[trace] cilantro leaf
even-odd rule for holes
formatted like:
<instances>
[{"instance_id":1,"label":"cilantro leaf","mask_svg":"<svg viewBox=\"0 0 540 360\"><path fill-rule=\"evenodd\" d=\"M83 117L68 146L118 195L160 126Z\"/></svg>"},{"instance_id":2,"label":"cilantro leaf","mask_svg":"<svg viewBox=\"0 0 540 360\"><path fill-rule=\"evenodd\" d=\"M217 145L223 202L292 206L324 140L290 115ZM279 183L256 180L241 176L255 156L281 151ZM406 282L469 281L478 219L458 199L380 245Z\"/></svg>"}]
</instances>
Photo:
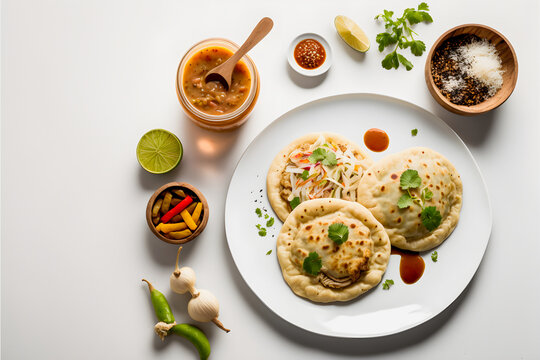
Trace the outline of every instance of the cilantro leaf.
<instances>
[{"instance_id":1,"label":"cilantro leaf","mask_svg":"<svg viewBox=\"0 0 540 360\"><path fill-rule=\"evenodd\" d=\"M260 230L261 229L261 225L259 223L258 225L257 223L256 228Z\"/></svg>"},{"instance_id":2,"label":"cilantro leaf","mask_svg":"<svg viewBox=\"0 0 540 360\"><path fill-rule=\"evenodd\" d=\"M267 232L265 228L261 228L258 233L259 235L259 236L263 237L267 235Z\"/></svg>"},{"instance_id":3,"label":"cilantro leaf","mask_svg":"<svg viewBox=\"0 0 540 360\"><path fill-rule=\"evenodd\" d=\"M384 68L388 70L393 68L397 69L399 66L399 60L397 56L397 54L394 50L394 52L390 53L383 59L381 63Z\"/></svg>"},{"instance_id":4,"label":"cilantro leaf","mask_svg":"<svg viewBox=\"0 0 540 360\"><path fill-rule=\"evenodd\" d=\"M290 201L290 205L292 210L294 210L300 203L300 198L298 197L294 197L296 198L292 198L294 199Z\"/></svg>"},{"instance_id":5,"label":"cilantro leaf","mask_svg":"<svg viewBox=\"0 0 540 360\"><path fill-rule=\"evenodd\" d=\"M394 285L394 281L391 279L386 279L382 285L383 290L389 290L390 286L393 285Z\"/></svg>"},{"instance_id":6,"label":"cilantro leaf","mask_svg":"<svg viewBox=\"0 0 540 360\"><path fill-rule=\"evenodd\" d=\"M386 32L382 33L379 33L376 37L376 41L379 45L378 49L381 53L384 49L384 48L397 42L397 39L390 34Z\"/></svg>"},{"instance_id":7,"label":"cilantro leaf","mask_svg":"<svg viewBox=\"0 0 540 360\"><path fill-rule=\"evenodd\" d=\"M268 219L269 217L268 213L267 215L266 213L264 216L265 219Z\"/></svg>"},{"instance_id":8,"label":"cilantro leaf","mask_svg":"<svg viewBox=\"0 0 540 360\"><path fill-rule=\"evenodd\" d=\"M337 164L336 154L334 152L328 151L327 154L326 158L322 161L322 164L328 166L333 166Z\"/></svg>"},{"instance_id":9,"label":"cilantro leaf","mask_svg":"<svg viewBox=\"0 0 540 360\"><path fill-rule=\"evenodd\" d=\"M427 201L432 199L433 195L433 193L427 187L425 188L424 188L421 195L423 199L423 200Z\"/></svg>"},{"instance_id":10,"label":"cilantro leaf","mask_svg":"<svg viewBox=\"0 0 540 360\"><path fill-rule=\"evenodd\" d=\"M345 225L341 223L334 223L329 226L328 230L328 234L329 238L339 245L347 241L349 233L349 228Z\"/></svg>"},{"instance_id":11,"label":"cilantro leaf","mask_svg":"<svg viewBox=\"0 0 540 360\"><path fill-rule=\"evenodd\" d=\"M442 219L442 217L439 211L434 206L430 206L424 208L421 213L421 219L423 224L428 231L432 231L436 229L440 224Z\"/></svg>"},{"instance_id":12,"label":"cilantro leaf","mask_svg":"<svg viewBox=\"0 0 540 360\"><path fill-rule=\"evenodd\" d=\"M391 20L392 17L394 13L393 11L384 10L384 15L387 19Z\"/></svg>"},{"instance_id":13,"label":"cilantro leaf","mask_svg":"<svg viewBox=\"0 0 540 360\"><path fill-rule=\"evenodd\" d=\"M411 52L416 56L421 56L424 51L425 51L426 47L426 46L423 41L418 40L414 40L410 42L409 43L411 50Z\"/></svg>"},{"instance_id":14,"label":"cilantro leaf","mask_svg":"<svg viewBox=\"0 0 540 360\"><path fill-rule=\"evenodd\" d=\"M413 9L406 9L410 11L406 11L404 15L404 16L408 21L411 25L419 23L423 21L423 17L421 13L422 12L416 11Z\"/></svg>"},{"instance_id":15,"label":"cilantro leaf","mask_svg":"<svg viewBox=\"0 0 540 360\"><path fill-rule=\"evenodd\" d=\"M319 256L317 252L312 252L305 258L304 259L303 264L303 268L305 272L309 274L314 276L318 275L319 272L322 267L322 260L320 256Z\"/></svg>"},{"instance_id":16,"label":"cilantro leaf","mask_svg":"<svg viewBox=\"0 0 540 360\"><path fill-rule=\"evenodd\" d=\"M274 218L272 216L266 223L266 227L270 227L273 226L274 222Z\"/></svg>"},{"instance_id":17,"label":"cilantro leaf","mask_svg":"<svg viewBox=\"0 0 540 360\"><path fill-rule=\"evenodd\" d=\"M419 4L417 9L420 10L422 10L429 11L429 7L427 3L423 2L420 4Z\"/></svg>"},{"instance_id":18,"label":"cilantro leaf","mask_svg":"<svg viewBox=\"0 0 540 360\"><path fill-rule=\"evenodd\" d=\"M417 188L421 185L422 181L416 170L408 169L401 174L400 179L400 187L404 190Z\"/></svg>"},{"instance_id":19,"label":"cilantro leaf","mask_svg":"<svg viewBox=\"0 0 540 360\"><path fill-rule=\"evenodd\" d=\"M313 151L313 152L309 157L309 161L312 163L316 163L320 161L324 165L328 166L332 166L337 164L336 156L334 152L326 150L322 148L318 148Z\"/></svg>"},{"instance_id":20,"label":"cilantro leaf","mask_svg":"<svg viewBox=\"0 0 540 360\"><path fill-rule=\"evenodd\" d=\"M411 131L411 135L413 136L416 136L418 133L418 129L414 128L416 129L412 129Z\"/></svg>"},{"instance_id":21,"label":"cilantro leaf","mask_svg":"<svg viewBox=\"0 0 540 360\"><path fill-rule=\"evenodd\" d=\"M272 253L272 249L270 250L266 253L266 255L270 255Z\"/></svg>"},{"instance_id":22,"label":"cilantro leaf","mask_svg":"<svg viewBox=\"0 0 540 360\"><path fill-rule=\"evenodd\" d=\"M413 200L409 193L404 193L400 198L398 201L398 207L401 209L406 208L414 204Z\"/></svg>"},{"instance_id":23,"label":"cilantro leaf","mask_svg":"<svg viewBox=\"0 0 540 360\"><path fill-rule=\"evenodd\" d=\"M260 208L257 208L255 211L255 212L258 216L259 217L263 216L262 215L262 212Z\"/></svg>"},{"instance_id":24,"label":"cilantro leaf","mask_svg":"<svg viewBox=\"0 0 540 360\"><path fill-rule=\"evenodd\" d=\"M423 20L424 22L431 23L433 22L433 19L429 13L423 11L419 12L422 14Z\"/></svg>"},{"instance_id":25,"label":"cilantro leaf","mask_svg":"<svg viewBox=\"0 0 540 360\"><path fill-rule=\"evenodd\" d=\"M326 154L326 150L322 148L316 148L308 158L311 163L316 163L324 159Z\"/></svg>"},{"instance_id":26,"label":"cilantro leaf","mask_svg":"<svg viewBox=\"0 0 540 360\"><path fill-rule=\"evenodd\" d=\"M402 65L404 65L407 71L410 71L413 67L412 63L403 56L401 54L397 54L399 61Z\"/></svg>"},{"instance_id":27,"label":"cilantro leaf","mask_svg":"<svg viewBox=\"0 0 540 360\"><path fill-rule=\"evenodd\" d=\"M304 170L301 174L300 176L303 180L307 180L309 176L309 172L308 170Z\"/></svg>"},{"instance_id":28,"label":"cilantro leaf","mask_svg":"<svg viewBox=\"0 0 540 360\"><path fill-rule=\"evenodd\" d=\"M433 262L437 262L438 258L438 255L437 251L435 251L431 254L431 258Z\"/></svg>"}]
</instances>

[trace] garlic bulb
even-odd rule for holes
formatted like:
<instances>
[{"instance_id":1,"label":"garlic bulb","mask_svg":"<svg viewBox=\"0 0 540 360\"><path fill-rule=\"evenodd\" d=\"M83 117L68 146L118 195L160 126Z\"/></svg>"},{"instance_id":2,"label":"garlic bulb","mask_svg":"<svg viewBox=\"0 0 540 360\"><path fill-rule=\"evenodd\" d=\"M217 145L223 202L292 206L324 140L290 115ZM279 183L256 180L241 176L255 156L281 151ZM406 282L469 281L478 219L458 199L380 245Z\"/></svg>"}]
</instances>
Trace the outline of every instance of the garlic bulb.
<instances>
[{"instance_id":1,"label":"garlic bulb","mask_svg":"<svg viewBox=\"0 0 540 360\"><path fill-rule=\"evenodd\" d=\"M179 268L178 265L179 257L182 247L180 246L177 253L176 263L176 267L174 271L170 277L170 286L172 291L180 294L184 294L188 291L193 294L195 289L196 276L194 270L189 267L185 267Z\"/></svg>"},{"instance_id":2,"label":"garlic bulb","mask_svg":"<svg viewBox=\"0 0 540 360\"><path fill-rule=\"evenodd\" d=\"M182 247L180 246L177 253L175 270L170 277L170 286L173 292L184 294L189 291L192 297L188 304L188 312L192 319L202 322L207 322L211 321L224 331L229 332L218 319L219 313L219 304L217 299L209 290L198 290L195 288L196 276L194 270L189 267L185 267L179 268L178 264L179 260L179 257Z\"/></svg>"},{"instance_id":3,"label":"garlic bulb","mask_svg":"<svg viewBox=\"0 0 540 360\"><path fill-rule=\"evenodd\" d=\"M217 299L212 293L207 290L202 289L188 302L188 312L192 319L202 322L208 322L215 318L219 316L219 304Z\"/></svg>"},{"instance_id":4,"label":"garlic bulb","mask_svg":"<svg viewBox=\"0 0 540 360\"><path fill-rule=\"evenodd\" d=\"M194 292L195 288L194 287L196 279L195 273L193 269L189 267L183 267L177 270L171 274L170 279L170 286L173 292L181 294L184 294L189 291L190 293Z\"/></svg>"},{"instance_id":5,"label":"garlic bulb","mask_svg":"<svg viewBox=\"0 0 540 360\"><path fill-rule=\"evenodd\" d=\"M219 303L217 299L210 291L204 289L200 289L194 294L192 294L192 298L188 304L188 313L192 319L202 322L207 322L212 321L219 327L228 333L231 330L224 328L223 324L218 320L219 312Z\"/></svg>"}]
</instances>

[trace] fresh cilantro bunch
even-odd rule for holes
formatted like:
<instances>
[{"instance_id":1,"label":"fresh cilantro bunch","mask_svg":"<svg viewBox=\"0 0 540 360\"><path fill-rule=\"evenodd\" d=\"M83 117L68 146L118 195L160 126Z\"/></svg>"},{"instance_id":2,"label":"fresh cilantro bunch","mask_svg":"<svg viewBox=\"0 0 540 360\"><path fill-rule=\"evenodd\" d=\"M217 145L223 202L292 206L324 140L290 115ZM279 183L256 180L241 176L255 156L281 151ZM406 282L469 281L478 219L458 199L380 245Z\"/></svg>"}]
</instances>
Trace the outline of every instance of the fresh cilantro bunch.
<instances>
[{"instance_id":1,"label":"fresh cilantro bunch","mask_svg":"<svg viewBox=\"0 0 540 360\"><path fill-rule=\"evenodd\" d=\"M416 170L408 169L401 174L400 181L400 189L407 191L399 198L397 206L401 209L406 208L416 203L422 208L421 217L422 223L428 231L432 231L438 227L442 219L440 212L433 206L425 207L425 202L433 198L433 194L426 185L420 192L420 197L417 196L411 193L411 189L417 189L422 185L422 181Z\"/></svg>"},{"instance_id":2,"label":"fresh cilantro bunch","mask_svg":"<svg viewBox=\"0 0 540 360\"><path fill-rule=\"evenodd\" d=\"M417 36L419 35L411 29L412 25L422 22L430 23L434 21L427 11L429 11L428 5L423 1L416 9L412 8L408 8L404 10L402 17L393 20L394 11L384 10L382 14L376 15L375 20L381 18L385 23L386 32L379 33L376 37L376 41L379 45L378 48L381 53L387 47L396 44L395 49L382 60L382 66L386 69L398 68L400 63L405 67L407 71L411 70L413 67L412 63L402 55L397 53L397 49L403 49L410 48L411 52L416 56L421 56L426 48L425 43L420 40L415 40L413 34Z\"/></svg>"}]
</instances>

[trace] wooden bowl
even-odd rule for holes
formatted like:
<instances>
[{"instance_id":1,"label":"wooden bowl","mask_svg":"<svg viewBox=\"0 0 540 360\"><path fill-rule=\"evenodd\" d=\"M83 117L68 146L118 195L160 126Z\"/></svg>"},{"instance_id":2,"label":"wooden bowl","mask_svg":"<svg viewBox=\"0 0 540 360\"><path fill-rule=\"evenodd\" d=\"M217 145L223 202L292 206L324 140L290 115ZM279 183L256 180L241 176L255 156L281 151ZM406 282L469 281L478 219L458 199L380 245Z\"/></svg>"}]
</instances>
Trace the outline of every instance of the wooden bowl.
<instances>
[{"instance_id":1,"label":"wooden bowl","mask_svg":"<svg viewBox=\"0 0 540 360\"><path fill-rule=\"evenodd\" d=\"M209 207L205 198L201 192L190 184L181 182L170 182L158 188L149 200L146 210L146 219L149 227L156 237L163 241L173 244L184 244L194 239L203 231L207 224L209 215ZM165 191L173 188L179 188L196 196L202 204L202 212L201 214L202 218L200 224L190 236L182 239L171 239L165 236L158 231L152 221L152 209L155 202L159 195Z\"/></svg>"},{"instance_id":2,"label":"wooden bowl","mask_svg":"<svg viewBox=\"0 0 540 360\"><path fill-rule=\"evenodd\" d=\"M438 38L432 47L427 57L425 68L425 78L428 89L436 101L446 109L457 114L470 116L484 113L496 108L505 102L512 93L516 85L518 73L518 61L514 49L508 40L501 34L497 31L487 26L478 24L465 24L453 28L447 31ZM476 105L471 106L457 105L451 102L442 94L432 78L432 59L436 50L442 43L448 39L463 34L471 34L490 41L496 48L502 61L503 75L503 84L501 88L494 96Z\"/></svg>"}]
</instances>

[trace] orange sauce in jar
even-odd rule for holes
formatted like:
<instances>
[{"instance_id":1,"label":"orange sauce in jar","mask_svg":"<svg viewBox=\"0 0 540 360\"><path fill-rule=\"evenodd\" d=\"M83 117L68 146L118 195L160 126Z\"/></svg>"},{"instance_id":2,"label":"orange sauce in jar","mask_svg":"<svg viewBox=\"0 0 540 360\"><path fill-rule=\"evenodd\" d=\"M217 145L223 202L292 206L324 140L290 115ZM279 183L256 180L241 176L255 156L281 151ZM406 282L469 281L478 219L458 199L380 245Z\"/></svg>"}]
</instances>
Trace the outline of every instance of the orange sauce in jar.
<instances>
[{"instance_id":1,"label":"orange sauce in jar","mask_svg":"<svg viewBox=\"0 0 540 360\"><path fill-rule=\"evenodd\" d=\"M221 115L231 113L240 107L246 99L249 93L251 85L251 75L246 64L241 61L237 63L233 71L230 88L226 89L222 84L216 81L205 82L204 79L208 71L221 64L231 57L233 52L225 48L216 46L202 49L193 55L188 61L185 67L183 77L183 88L188 101L201 111L210 115Z\"/></svg>"},{"instance_id":2,"label":"orange sauce in jar","mask_svg":"<svg viewBox=\"0 0 540 360\"><path fill-rule=\"evenodd\" d=\"M381 152L387 149L389 145L389 138L386 132L380 129L374 128L370 128L372 129L367 130L364 136L364 142L367 148L372 151L377 152Z\"/></svg>"},{"instance_id":3,"label":"orange sauce in jar","mask_svg":"<svg viewBox=\"0 0 540 360\"><path fill-rule=\"evenodd\" d=\"M299 42L296 46L294 50L294 56L295 60L300 67L307 69L315 69L321 66L324 62L326 58L326 52L322 44L316 40L312 39L306 39Z\"/></svg>"}]
</instances>

